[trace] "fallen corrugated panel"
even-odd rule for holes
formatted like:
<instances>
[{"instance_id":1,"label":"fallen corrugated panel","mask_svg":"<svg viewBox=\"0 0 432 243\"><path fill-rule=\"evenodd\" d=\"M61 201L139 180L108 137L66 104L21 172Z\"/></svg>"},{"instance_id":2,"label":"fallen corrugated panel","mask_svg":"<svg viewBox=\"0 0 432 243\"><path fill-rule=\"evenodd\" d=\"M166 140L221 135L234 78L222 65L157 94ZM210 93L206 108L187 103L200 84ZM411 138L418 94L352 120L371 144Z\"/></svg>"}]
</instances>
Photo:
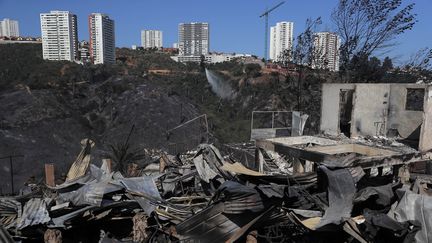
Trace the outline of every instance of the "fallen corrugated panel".
<instances>
[{"instance_id":1,"label":"fallen corrugated panel","mask_svg":"<svg viewBox=\"0 0 432 243\"><path fill-rule=\"evenodd\" d=\"M264 157L265 154L264 166L265 170L269 172L269 174L287 174L292 175L294 171L294 165L293 160L287 160L277 152L269 150L257 149Z\"/></svg>"},{"instance_id":2,"label":"fallen corrugated panel","mask_svg":"<svg viewBox=\"0 0 432 243\"><path fill-rule=\"evenodd\" d=\"M255 171L254 171L245 167L245 166L240 163L237 162L233 164L228 163L224 163L224 165L220 168L223 170L240 174L255 176L261 176L265 175L259 172Z\"/></svg>"},{"instance_id":3,"label":"fallen corrugated panel","mask_svg":"<svg viewBox=\"0 0 432 243\"><path fill-rule=\"evenodd\" d=\"M355 240L371 242L375 239L369 229L388 229L395 234L403 234L395 239L404 239L407 234L414 235L419 228L415 220L420 221L425 232L419 230L417 237L422 233L423 241L428 241L432 215L432 203L428 204L428 185L415 184L415 190L426 195L411 196L406 192L391 213L405 222L397 222L385 214L395 199L393 192L397 187L389 182L381 173L370 182L370 173L353 164L354 155L341 155L330 161L319 161L318 171L298 174L289 174L292 162L274 153L270 156L263 152L263 173L252 170L239 163L228 163L213 145L203 144L198 149L179 156L171 161L164 156L150 159L157 168L146 172L157 172L152 176L126 178L119 172L107 173L108 169L102 169L90 164L84 174L48 190L43 189L19 198L0 198L0 222L6 230L17 228L17 237L29 237L29 231L42 233L46 228L60 228L66 234L85 231L97 235L102 228L107 240L113 235L119 240L132 237L132 230L136 241L146 240L156 242L174 240L189 242L234 242L249 234L257 242L282 242L286 241L301 242L305 239L316 239L320 242L330 242L319 237L323 231L331 237L340 237L345 243ZM70 172L76 177L86 165L84 149L73 167ZM366 216L364 222L355 221L355 216L367 214L368 207L384 209L378 217ZM51 198L56 201L56 206L49 204L39 197ZM115 233L117 224L122 226L121 238ZM39 227L25 227L38 224ZM48 216L47 206L51 206Z\"/></svg>"},{"instance_id":4,"label":"fallen corrugated panel","mask_svg":"<svg viewBox=\"0 0 432 243\"><path fill-rule=\"evenodd\" d=\"M236 232L242 232L241 228L255 219L265 211L264 203L258 191L251 187L247 186L231 181L227 181L221 185L215 194L213 200L215 203L176 226L177 233L182 236L191 239L195 242L222 242L227 240L231 237L235 236Z\"/></svg>"},{"instance_id":5,"label":"fallen corrugated panel","mask_svg":"<svg viewBox=\"0 0 432 243\"><path fill-rule=\"evenodd\" d=\"M343 222L343 220L351 217L351 212L353 204L353 201L356 190L353 179L350 173L347 169L339 169L333 171L323 166L320 166L320 170L324 172L327 178L328 182L328 188L329 206L326 210L322 218L319 223L316 227L319 228L325 226L329 224L334 224L338 225Z\"/></svg>"},{"instance_id":6,"label":"fallen corrugated panel","mask_svg":"<svg viewBox=\"0 0 432 243\"><path fill-rule=\"evenodd\" d=\"M112 169L112 160L110 159L102 159L102 164L100 168L105 173L109 174L109 173L113 172Z\"/></svg>"},{"instance_id":7,"label":"fallen corrugated panel","mask_svg":"<svg viewBox=\"0 0 432 243\"><path fill-rule=\"evenodd\" d=\"M306 218L322 217L322 213L321 211L309 210L295 209L291 208L288 210L290 210L294 213L303 217Z\"/></svg>"},{"instance_id":8,"label":"fallen corrugated panel","mask_svg":"<svg viewBox=\"0 0 432 243\"><path fill-rule=\"evenodd\" d=\"M420 223L421 227L420 231L417 232L415 236L415 242L432 242L432 197L426 195L422 195L416 194L408 190L400 189L397 192L400 197L400 201L393 205L388 215L394 219L399 222L412 221L416 221Z\"/></svg>"},{"instance_id":9,"label":"fallen corrugated panel","mask_svg":"<svg viewBox=\"0 0 432 243\"><path fill-rule=\"evenodd\" d=\"M257 190L258 190L269 198L283 198L285 195L286 188L289 188L285 185L282 185L271 183L268 185L263 184L257 186Z\"/></svg>"},{"instance_id":10,"label":"fallen corrugated panel","mask_svg":"<svg viewBox=\"0 0 432 243\"><path fill-rule=\"evenodd\" d=\"M362 189L356 193L356 196L354 200L354 203L358 203L363 202L367 200L372 197L374 197L374 200L376 204L383 206L387 206L391 204L391 200L394 196L393 190L393 186L392 184L388 184L386 185L374 187L367 187Z\"/></svg>"},{"instance_id":11,"label":"fallen corrugated panel","mask_svg":"<svg viewBox=\"0 0 432 243\"><path fill-rule=\"evenodd\" d=\"M366 228L364 235L367 235L369 238L369 242L373 242L374 239L387 239L387 242L419 242L423 243L429 241L416 241L415 237L420 232L418 232L422 227L418 221L407 221L399 222L389 216L389 215L382 213L370 211L366 211L364 214L364 224Z\"/></svg>"},{"instance_id":12,"label":"fallen corrugated panel","mask_svg":"<svg viewBox=\"0 0 432 243\"><path fill-rule=\"evenodd\" d=\"M92 140L88 139L83 139L81 142L82 149L81 151L74 162L71 166L67 175L66 181L71 181L85 175L87 170L90 163L91 156L90 153L91 149L95 144Z\"/></svg>"},{"instance_id":13,"label":"fallen corrugated panel","mask_svg":"<svg viewBox=\"0 0 432 243\"><path fill-rule=\"evenodd\" d=\"M5 228L1 225L0 226L0 242L3 243L13 243L15 242L12 238L11 236Z\"/></svg>"},{"instance_id":14,"label":"fallen corrugated panel","mask_svg":"<svg viewBox=\"0 0 432 243\"><path fill-rule=\"evenodd\" d=\"M0 223L7 229L15 227L17 222L16 219L21 217L22 213L22 207L21 203L17 201L13 198L0 198Z\"/></svg>"},{"instance_id":15,"label":"fallen corrugated panel","mask_svg":"<svg viewBox=\"0 0 432 243\"><path fill-rule=\"evenodd\" d=\"M149 216L156 208L156 204L150 203L153 202L161 201L162 199L157 188L155 183L153 177L149 176L142 176L144 177L124 178L119 180L119 183L124 186L126 190L135 195L134 198L140 205Z\"/></svg>"},{"instance_id":16,"label":"fallen corrugated panel","mask_svg":"<svg viewBox=\"0 0 432 243\"><path fill-rule=\"evenodd\" d=\"M263 212L255 218L250 221L250 222L243 226L232 234L228 240L226 240L226 243L232 243L239 239L241 237L255 224L266 214L275 208L271 207L264 212Z\"/></svg>"},{"instance_id":17,"label":"fallen corrugated panel","mask_svg":"<svg viewBox=\"0 0 432 243\"><path fill-rule=\"evenodd\" d=\"M75 189L81 185L85 185L92 182L97 181L99 181L103 176L107 175L102 169L92 164L90 164L89 168L86 172L85 175L70 181L67 181L61 184L54 187L47 187L53 190L55 190L59 192L68 192L72 190L70 188ZM114 177L114 175L111 176Z\"/></svg>"},{"instance_id":18,"label":"fallen corrugated panel","mask_svg":"<svg viewBox=\"0 0 432 243\"><path fill-rule=\"evenodd\" d=\"M218 176L218 173L215 172L204 159L203 156L204 155L199 154L201 155L196 156L193 160L194 163L196 168L199 175L202 180L208 183L214 178Z\"/></svg>"},{"instance_id":19,"label":"fallen corrugated panel","mask_svg":"<svg viewBox=\"0 0 432 243\"><path fill-rule=\"evenodd\" d=\"M176 226L176 230L178 234L188 239L192 242L224 242L236 231L243 225L245 225L253 219L252 214L244 215L236 215L234 216L223 214L224 207L223 203L219 203L202 211Z\"/></svg>"},{"instance_id":20,"label":"fallen corrugated panel","mask_svg":"<svg viewBox=\"0 0 432 243\"><path fill-rule=\"evenodd\" d=\"M62 228L66 228L67 224L68 221L73 219L83 214L87 211L98 207L94 206L88 206L83 208L82 208L56 218L52 218L52 224L51 222L48 226L53 228L57 228L61 227Z\"/></svg>"},{"instance_id":21,"label":"fallen corrugated panel","mask_svg":"<svg viewBox=\"0 0 432 243\"><path fill-rule=\"evenodd\" d=\"M202 144L198 146L198 151L193 160L199 175L200 175L201 179L208 183L212 179L217 177L215 176L219 176L219 181L222 182L227 179L232 179L232 175L228 172L220 169L224 165L224 160L217 148L210 144Z\"/></svg>"},{"instance_id":22,"label":"fallen corrugated panel","mask_svg":"<svg viewBox=\"0 0 432 243\"><path fill-rule=\"evenodd\" d=\"M251 187L243 185L239 183L231 181L227 181L220 186L214 196L214 201L219 201L219 200L224 202L224 213L235 214L240 214L246 211L256 212L260 212L264 210L264 204L263 200L257 190Z\"/></svg>"},{"instance_id":23,"label":"fallen corrugated panel","mask_svg":"<svg viewBox=\"0 0 432 243\"><path fill-rule=\"evenodd\" d=\"M70 202L64 202L66 203L58 204L56 205L51 207L50 212L57 211L55 210L60 210L66 208L70 206Z\"/></svg>"},{"instance_id":24,"label":"fallen corrugated panel","mask_svg":"<svg viewBox=\"0 0 432 243\"><path fill-rule=\"evenodd\" d=\"M48 223L51 219L48 212L47 208L47 204L52 200L47 198L48 199L33 198L28 201L24 206L21 218L18 219L18 222L16 228L18 229L22 229L28 226L30 226Z\"/></svg>"},{"instance_id":25,"label":"fallen corrugated panel","mask_svg":"<svg viewBox=\"0 0 432 243\"><path fill-rule=\"evenodd\" d=\"M317 181L317 174L314 172L308 172L310 173L305 173L293 175L276 175L278 174L272 175L257 176L247 175L239 175L239 177L244 179L245 181L249 181L260 184L261 183L265 183L267 184L271 182L278 184L285 185L294 185L298 184L303 185L316 183Z\"/></svg>"},{"instance_id":26,"label":"fallen corrugated panel","mask_svg":"<svg viewBox=\"0 0 432 243\"><path fill-rule=\"evenodd\" d=\"M57 199L61 203L70 202L77 206L91 205L100 206L102 202L103 196L108 193L118 191L122 189L120 186L110 183L112 180L112 174L102 174L101 177L92 181L87 183L78 189L73 191L64 193L60 193Z\"/></svg>"},{"instance_id":27,"label":"fallen corrugated panel","mask_svg":"<svg viewBox=\"0 0 432 243\"><path fill-rule=\"evenodd\" d=\"M291 221L286 214L273 207L271 207L261 212L257 213L248 211L242 214L230 214L224 213L224 206L222 201L207 208L181 223L176 226L176 231L180 237L180 241L191 242L232 242L238 239L250 230L281 223L286 223Z\"/></svg>"},{"instance_id":28,"label":"fallen corrugated panel","mask_svg":"<svg viewBox=\"0 0 432 243\"><path fill-rule=\"evenodd\" d=\"M309 218L302 221L301 222L303 225L304 226L309 229L314 230L318 227L317 226L320 222L322 218L323 217L311 217L313 218Z\"/></svg>"},{"instance_id":29,"label":"fallen corrugated panel","mask_svg":"<svg viewBox=\"0 0 432 243\"><path fill-rule=\"evenodd\" d=\"M368 243L367 239L364 239L366 238L362 236L362 234L358 228L356 223L351 219L350 219L346 221L343 226L344 231L351 235L353 237L358 241L361 243Z\"/></svg>"}]
</instances>

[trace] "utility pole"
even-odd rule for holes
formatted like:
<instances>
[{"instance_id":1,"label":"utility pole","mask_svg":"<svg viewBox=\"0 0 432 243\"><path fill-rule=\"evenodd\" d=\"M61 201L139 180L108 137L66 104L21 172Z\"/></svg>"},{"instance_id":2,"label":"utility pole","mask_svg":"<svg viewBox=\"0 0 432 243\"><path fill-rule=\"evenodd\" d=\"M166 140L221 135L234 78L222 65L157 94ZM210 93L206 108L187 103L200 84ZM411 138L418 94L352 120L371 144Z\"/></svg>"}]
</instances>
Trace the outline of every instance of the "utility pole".
<instances>
[{"instance_id":1,"label":"utility pole","mask_svg":"<svg viewBox=\"0 0 432 243\"><path fill-rule=\"evenodd\" d=\"M269 10L266 9L266 11L258 17L264 17L265 19L265 39L264 56L265 61L267 64L268 56L268 50L267 52L268 44L268 17L270 12L271 12L286 2L284 1L280 2L280 3L273 7Z\"/></svg>"},{"instance_id":2,"label":"utility pole","mask_svg":"<svg viewBox=\"0 0 432 243\"><path fill-rule=\"evenodd\" d=\"M12 160L13 158L24 157L23 155L8 155L10 156L0 157L0 160L5 159L9 159L10 165L10 171L11 187L11 194L14 195L14 185L13 168L13 160Z\"/></svg>"}]
</instances>

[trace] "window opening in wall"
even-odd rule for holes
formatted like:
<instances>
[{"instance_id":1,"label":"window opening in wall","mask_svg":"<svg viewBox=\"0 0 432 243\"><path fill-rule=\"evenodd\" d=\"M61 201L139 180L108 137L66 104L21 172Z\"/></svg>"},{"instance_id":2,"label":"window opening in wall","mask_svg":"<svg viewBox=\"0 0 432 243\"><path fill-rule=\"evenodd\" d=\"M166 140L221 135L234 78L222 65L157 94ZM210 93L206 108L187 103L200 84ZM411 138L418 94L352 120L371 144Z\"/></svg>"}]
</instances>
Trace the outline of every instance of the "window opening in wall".
<instances>
[{"instance_id":1,"label":"window opening in wall","mask_svg":"<svg viewBox=\"0 0 432 243\"><path fill-rule=\"evenodd\" d=\"M406 103L405 109L407 110L418 111L423 111L424 100L425 90L420 88L407 88Z\"/></svg>"}]
</instances>

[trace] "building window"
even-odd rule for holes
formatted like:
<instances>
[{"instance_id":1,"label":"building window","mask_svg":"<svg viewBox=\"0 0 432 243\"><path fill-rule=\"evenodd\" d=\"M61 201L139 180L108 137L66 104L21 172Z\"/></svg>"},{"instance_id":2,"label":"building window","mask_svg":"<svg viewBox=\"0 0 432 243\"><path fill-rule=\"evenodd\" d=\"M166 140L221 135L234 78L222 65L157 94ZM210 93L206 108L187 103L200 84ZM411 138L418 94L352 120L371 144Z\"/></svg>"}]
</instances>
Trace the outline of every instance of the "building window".
<instances>
[{"instance_id":1,"label":"building window","mask_svg":"<svg viewBox=\"0 0 432 243\"><path fill-rule=\"evenodd\" d=\"M425 94L425 90L420 88L407 88L406 103L406 107L405 105L406 110L419 111L423 111L424 99Z\"/></svg>"}]
</instances>

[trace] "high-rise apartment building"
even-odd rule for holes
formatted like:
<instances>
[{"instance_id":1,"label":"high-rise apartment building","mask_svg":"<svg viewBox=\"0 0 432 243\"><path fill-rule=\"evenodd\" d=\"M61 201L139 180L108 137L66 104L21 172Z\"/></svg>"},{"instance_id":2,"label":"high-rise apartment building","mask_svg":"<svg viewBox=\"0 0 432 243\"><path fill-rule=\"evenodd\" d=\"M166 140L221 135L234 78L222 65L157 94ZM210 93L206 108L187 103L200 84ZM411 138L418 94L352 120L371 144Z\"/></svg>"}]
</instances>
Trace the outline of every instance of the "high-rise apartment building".
<instances>
[{"instance_id":1,"label":"high-rise apartment building","mask_svg":"<svg viewBox=\"0 0 432 243\"><path fill-rule=\"evenodd\" d=\"M9 37L19 37L19 26L18 21L5 18L1 21L0 22L0 36Z\"/></svg>"},{"instance_id":2,"label":"high-rise apartment building","mask_svg":"<svg viewBox=\"0 0 432 243\"><path fill-rule=\"evenodd\" d=\"M115 43L114 22L108 15L99 13L94 13L89 16L89 30L90 46L89 44L90 52L90 58L94 64L111 64L115 63Z\"/></svg>"},{"instance_id":3,"label":"high-rise apartment building","mask_svg":"<svg viewBox=\"0 0 432 243\"><path fill-rule=\"evenodd\" d=\"M162 31L156 30L142 30L141 33L141 46L144 48L161 48L163 45L163 35Z\"/></svg>"},{"instance_id":4,"label":"high-rise apartment building","mask_svg":"<svg viewBox=\"0 0 432 243\"><path fill-rule=\"evenodd\" d=\"M293 43L293 33L294 23L292 22L278 22L275 26L271 27L270 32L270 59L274 61L278 61L281 59L281 55L285 50L289 50L292 51Z\"/></svg>"},{"instance_id":5,"label":"high-rise apartment building","mask_svg":"<svg viewBox=\"0 0 432 243\"><path fill-rule=\"evenodd\" d=\"M49 60L64 60L73 61L78 58L78 46L77 23L77 16L67 11L52 11L49 13L40 13L41 30L43 54L43 58Z\"/></svg>"},{"instance_id":6,"label":"high-rise apartment building","mask_svg":"<svg viewBox=\"0 0 432 243\"><path fill-rule=\"evenodd\" d=\"M314 55L313 59L312 68L322 69L326 69L332 71L339 71L339 57L340 39L336 33L328 32L317 32L314 37Z\"/></svg>"},{"instance_id":7,"label":"high-rise apartment building","mask_svg":"<svg viewBox=\"0 0 432 243\"><path fill-rule=\"evenodd\" d=\"M209 40L209 23L196 23L180 23L178 29L178 36L179 56L199 56L208 54L210 45Z\"/></svg>"}]
</instances>

